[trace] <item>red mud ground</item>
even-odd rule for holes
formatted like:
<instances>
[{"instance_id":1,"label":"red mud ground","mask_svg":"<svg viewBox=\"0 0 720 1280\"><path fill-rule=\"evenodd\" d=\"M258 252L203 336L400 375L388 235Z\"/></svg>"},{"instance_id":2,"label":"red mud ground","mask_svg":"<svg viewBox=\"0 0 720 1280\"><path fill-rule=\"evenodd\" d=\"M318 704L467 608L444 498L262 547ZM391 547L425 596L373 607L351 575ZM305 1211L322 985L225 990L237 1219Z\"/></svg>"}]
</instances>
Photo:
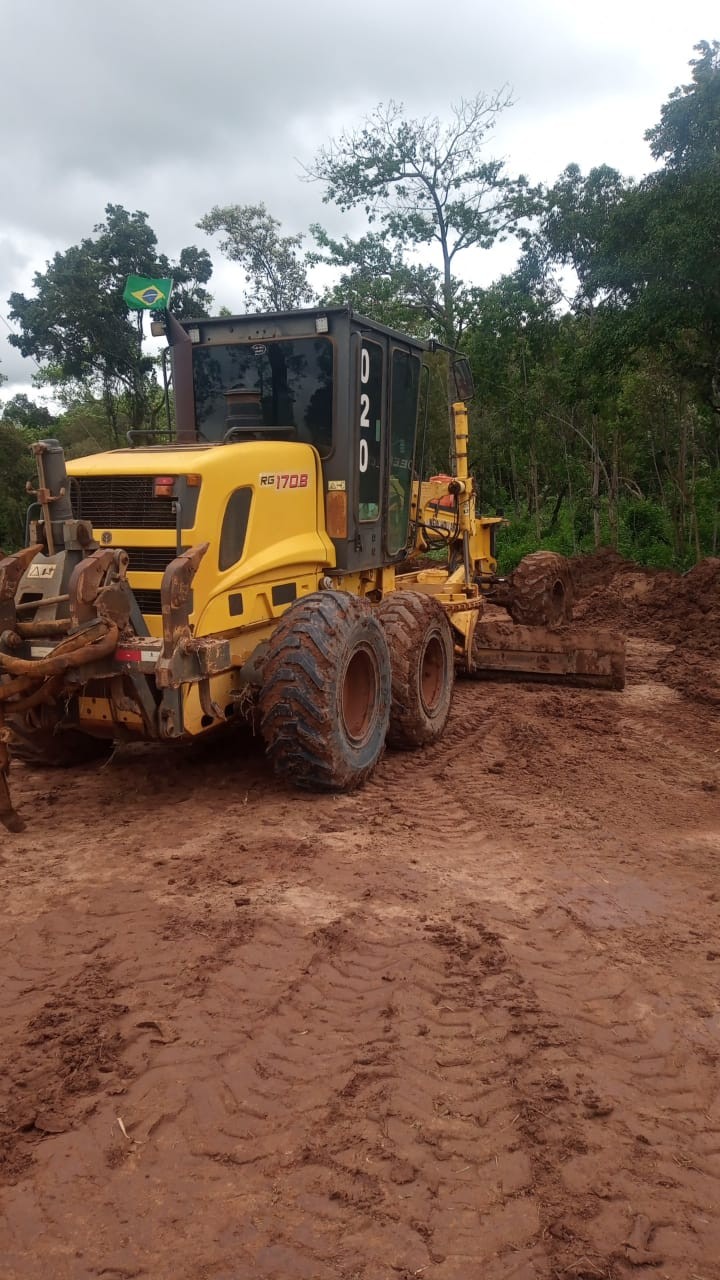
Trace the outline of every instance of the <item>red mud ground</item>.
<instances>
[{"instance_id":1,"label":"red mud ground","mask_svg":"<svg viewBox=\"0 0 720 1280\"><path fill-rule=\"evenodd\" d=\"M720 735L717 660L712 658L713 569L694 603L685 578L662 606L662 587L631 568L605 565L616 618L630 627L629 684L624 694L459 682L449 732L434 753L388 754L363 793L333 799L291 794L274 783L260 754L235 741L191 753L126 747L102 770L70 775L13 768L13 782L32 831L1 839L0 1274L3 1280L117 1280L409 1280L716 1280L720 1275ZM683 609L698 635L679 645ZM592 617L598 605L589 580L582 608Z\"/></svg>"}]
</instances>

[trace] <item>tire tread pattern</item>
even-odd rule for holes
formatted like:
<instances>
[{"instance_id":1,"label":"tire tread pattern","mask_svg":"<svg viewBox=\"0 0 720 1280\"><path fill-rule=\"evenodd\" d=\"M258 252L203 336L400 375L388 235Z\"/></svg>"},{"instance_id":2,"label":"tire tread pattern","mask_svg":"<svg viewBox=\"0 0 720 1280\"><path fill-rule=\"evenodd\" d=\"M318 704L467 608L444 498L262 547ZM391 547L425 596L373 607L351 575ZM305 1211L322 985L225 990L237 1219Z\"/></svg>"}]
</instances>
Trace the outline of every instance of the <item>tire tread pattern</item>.
<instances>
[{"instance_id":1,"label":"tire tread pattern","mask_svg":"<svg viewBox=\"0 0 720 1280\"><path fill-rule=\"evenodd\" d=\"M390 707L390 659L384 634L368 602L344 592L316 592L302 598L283 615L271 638L265 663L260 698L261 732L276 773L301 788L318 791L348 791L361 785L372 772L383 754ZM370 740L361 751L350 751L337 717L338 677L348 645L362 641L373 648L379 660L381 686L376 721Z\"/></svg>"},{"instance_id":2,"label":"tire tread pattern","mask_svg":"<svg viewBox=\"0 0 720 1280\"><path fill-rule=\"evenodd\" d=\"M450 625L442 606L430 596L410 590L400 590L387 596L378 608L378 614L388 641L392 667L392 702L387 745L399 749L415 749L436 741L444 731L450 711L454 687L454 645ZM421 701L419 686L419 653L430 630L434 631L444 646L448 672L447 684L435 714L429 717Z\"/></svg>"},{"instance_id":3,"label":"tire tread pattern","mask_svg":"<svg viewBox=\"0 0 720 1280\"><path fill-rule=\"evenodd\" d=\"M510 598L507 607L511 618L516 624L555 627L564 625L572 621L574 591L571 568L565 557L550 551L538 551L524 557L513 572L510 579ZM562 603L559 609L553 595L553 587L558 583L562 583Z\"/></svg>"}]
</instances>

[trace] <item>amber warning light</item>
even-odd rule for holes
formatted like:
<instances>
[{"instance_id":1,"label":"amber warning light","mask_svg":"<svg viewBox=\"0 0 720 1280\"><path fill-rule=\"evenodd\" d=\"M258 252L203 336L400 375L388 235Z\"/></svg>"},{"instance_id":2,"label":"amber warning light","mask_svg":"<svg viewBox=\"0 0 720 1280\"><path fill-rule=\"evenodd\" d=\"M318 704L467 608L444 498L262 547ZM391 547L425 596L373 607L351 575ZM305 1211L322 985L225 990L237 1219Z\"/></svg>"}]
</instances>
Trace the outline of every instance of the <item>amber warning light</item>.
<instances>
[{"instance_id":1,"label":"amber warning light","mask_svg":"<svg viewBox=\"0 0 720 1280\"><path fill-rule=\"evenodd\" d=\"M161 476L154 479L154 498L168 497L172 499L174 487L174 477Z\"/></svg>"}]
</instances>

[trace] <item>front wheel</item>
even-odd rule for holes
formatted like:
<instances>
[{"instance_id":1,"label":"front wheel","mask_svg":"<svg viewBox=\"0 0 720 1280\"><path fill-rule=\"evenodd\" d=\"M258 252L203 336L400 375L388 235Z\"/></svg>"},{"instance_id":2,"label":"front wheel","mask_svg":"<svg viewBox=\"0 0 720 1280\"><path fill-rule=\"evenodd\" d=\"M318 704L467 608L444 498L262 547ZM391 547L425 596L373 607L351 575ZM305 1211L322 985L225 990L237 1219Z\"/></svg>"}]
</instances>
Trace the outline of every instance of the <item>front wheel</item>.
<instances>
[{"instance_id":1,"label":"front wheel","mask_svg":"<svg viewBox=\"0 0 720 1280\"><path fill-rule=\"evenodd\" d=\"M284 614L271 637L263 670L263 683L259 700L262 734L276 773L299 787L319 791L348 791L361 785L373 771L383 753L389 719L391 695L390 655L382 629L367 602L346 593L317 592L301 599Z\"/></svg>"},{"instance_id":2,"label":"front wheel","mask_svg":"<svg viewBox=\"0 0 720 1280\"><path fill-rule=\"evenodd\" d=\"M522 625L532 625L556 628L572 621L574 592L571 568L565 557L549 551L537 551L523 558L510 577L510 588L507 608L513 622Z\"/></svg>"}]
</instances>

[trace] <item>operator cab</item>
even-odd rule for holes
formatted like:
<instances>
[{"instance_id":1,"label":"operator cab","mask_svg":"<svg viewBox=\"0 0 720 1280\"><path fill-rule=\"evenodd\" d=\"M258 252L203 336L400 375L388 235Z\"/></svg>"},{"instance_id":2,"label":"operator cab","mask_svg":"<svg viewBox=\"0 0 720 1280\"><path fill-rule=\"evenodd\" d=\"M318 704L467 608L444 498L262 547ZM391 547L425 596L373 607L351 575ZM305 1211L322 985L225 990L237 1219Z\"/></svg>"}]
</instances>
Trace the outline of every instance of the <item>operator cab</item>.
<instances>
[{"instance_id":1,"label":"operator cab","mask_svg":"<svg viewBox=\"0 0 720 1280\"><path fill-rule=\"evenodd\" d=\"M167 332L171 351L178 443L220 444L262 439L312 444L321 459L328 533L335 544L338 569L348 571L377 567L404 558L408 539L422 359L428 345L341 308L183 321L169 315Z\"/></svg>"}]
</instances>

